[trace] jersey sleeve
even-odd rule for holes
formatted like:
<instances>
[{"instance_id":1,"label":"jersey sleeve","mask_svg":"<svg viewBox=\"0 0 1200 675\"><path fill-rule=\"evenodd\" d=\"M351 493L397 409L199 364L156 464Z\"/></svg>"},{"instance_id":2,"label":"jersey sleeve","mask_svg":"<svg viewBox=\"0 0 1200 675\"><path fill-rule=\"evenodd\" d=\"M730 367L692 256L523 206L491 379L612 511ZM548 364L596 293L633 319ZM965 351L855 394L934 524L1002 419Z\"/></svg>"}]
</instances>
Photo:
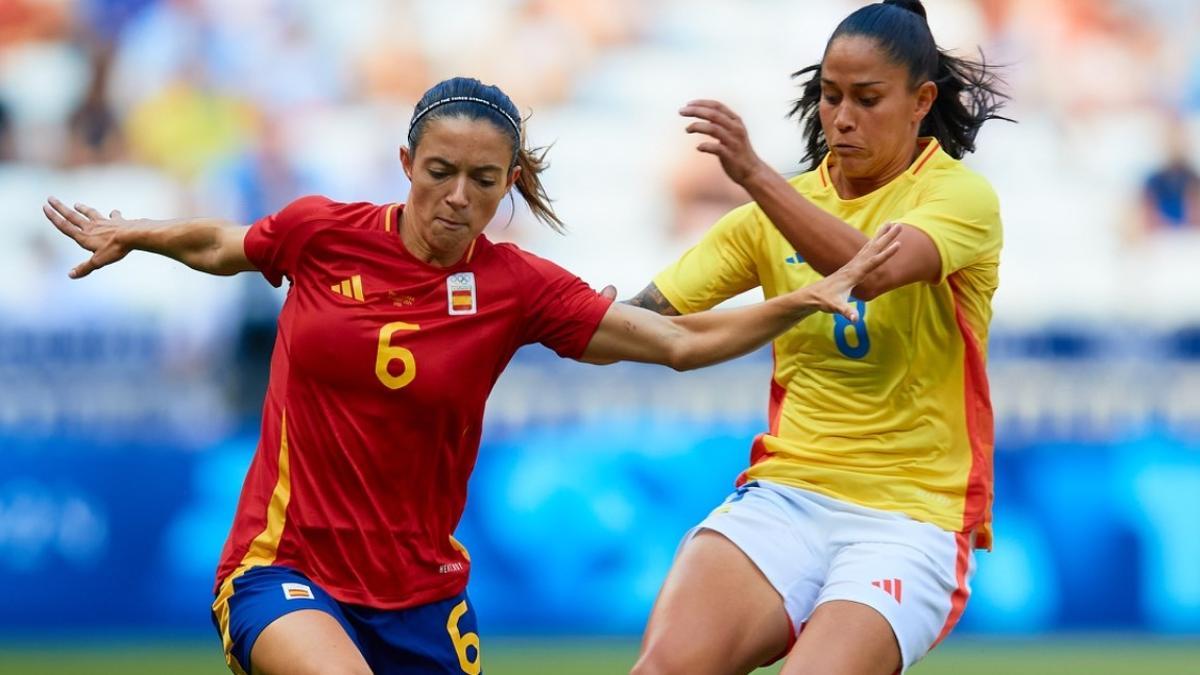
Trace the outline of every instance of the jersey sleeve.
<instances>
[{"instance_id":1,"label":"jersey sleeve","mask_svg":"<svg viewBox=\"0 0 1200 675\"><path fill-rule=\"evenodd\" d=\"M759 285L754 243L762 228L757 204L749 203L733 210L721 218L705 235L700 242L687 251L675 262L654 277L654 283L676 310L685 314L706 310L727 299Z\"/></svg>"},{"instance_id":2,"label":"jersey sleeve","mask_svg":"<svg viewBox=\"0 0 1200 675\"><path fill-rule=\"evenodd\" d=\"M943 282L952 274L998 254L1002 244L1002 232L998 198L989 183L979 175L964 171L946 174L932 181L916 207L895 221L921 229L931 238L940 255L941 267L938 282Z\"/></svg>"},{"instance_id":3,"label":"jersey sleeve","mask_svg":"<svg viewBox=\"0 0 1200 675\"><path fill-rule=\"evenodd\" d=\"M306 196L292 202L276 213L265 217L252 224L244 240L244 249L247 258L273 286L280 287L283 277L292 277L305 245L318 223L322 221L332 203L329 199L319 196Z\"/></svg>"},{"instance_id":4,"label":"jersey sleeve","mask_svg":"<svg viewBox=\"0 0 1200 675\"><path fill-rule=\"evenodd\" d=\"M598 293L578 277L550 261L522 252L520 269L523 279L519 279L524 296L525 315L522 330L522 344L539 342L565 358L580 358L613 301Z\"/></svg>"}]
</instances>

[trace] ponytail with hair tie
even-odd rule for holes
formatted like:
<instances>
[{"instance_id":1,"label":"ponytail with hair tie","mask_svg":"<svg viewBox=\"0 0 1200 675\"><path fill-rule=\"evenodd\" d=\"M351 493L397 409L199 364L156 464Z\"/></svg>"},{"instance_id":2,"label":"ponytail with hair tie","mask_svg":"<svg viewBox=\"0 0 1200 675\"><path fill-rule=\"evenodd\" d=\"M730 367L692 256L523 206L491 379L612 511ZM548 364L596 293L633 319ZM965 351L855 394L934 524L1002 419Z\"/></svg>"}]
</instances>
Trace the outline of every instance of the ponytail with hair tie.
<instances>
[{"instance_id":1,"label":"ponytail with hair tie","mask_svg":"<svg viewBox=\"0 0 1200 675\"><path fill-rule=\"evenodd\" d=\"M928 20L927 12L921 0L884 0L882 4L890 5L902 8L919 15L924 20Z\"/></svg>"}]
</instances>

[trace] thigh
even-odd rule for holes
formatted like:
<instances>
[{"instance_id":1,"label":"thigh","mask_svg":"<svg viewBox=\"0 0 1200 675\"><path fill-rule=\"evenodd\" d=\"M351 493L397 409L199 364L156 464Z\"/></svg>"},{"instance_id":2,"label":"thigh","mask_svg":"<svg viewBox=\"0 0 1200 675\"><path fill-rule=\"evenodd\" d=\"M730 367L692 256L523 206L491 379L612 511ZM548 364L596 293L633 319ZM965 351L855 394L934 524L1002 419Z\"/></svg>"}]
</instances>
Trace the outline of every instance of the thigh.
<instances>
[{"instance_id":1,"label":"thigh","mask_svg":"<svg viewBox=\"0 0 1200 675\"><path fill-rule=\"evenodd\" d=\"M222 640L228 666L237 674L256 673L370 673L369 668L353 638L353 631L335 600L316 584L294 570L276 566L254 567L233 575L224 582L213 605L213 618Z\"/></svg>"},{"instance_id":2,"label":"thigh","mask_svg":"<svg viewBox=\"0 0 1200 675\"><path fill-rule=\"evenodd\" d=\"M307 609L289 613L273 621L262 631L251 650L252 675L369 675L373 673L361 652L335 617L322 609Z\"/></svg>"},{"instance_id":3,"label":"thigh","mask_svg":"<svg viewBox=\"0 0 1200 675\"><path fill-rule=\"evenodd\" d=\"M375 675L479 675L482 671L482 657L476 614L466 592L450 598L402 610L387 611L348 605L341 606L354 627L360 645Z\"/></svg>"},{"instance_id":4,"label":"thigh","mask_svg":"<svg viewBox=\"0 0 1200 675\"><path fill-rule=\"evenodd\" d=\"M791 637L790 624L781 596L743 551L722 534L704 528L685 544L659 594L647 626L639 659L632 672L639 675L662 675L673 673L727 675L731 673L748 673L784 651Z\"/></svg>"},{"instance_id":5,"label":"thigh","mask_svg":"<svg viewBox=\"0 0 1200 675\"><path fill-rule=\"evenodd\" d=\"M805 624L779 675L890 675L900 670L901 658L899 647L889 622L874 608L854 601L834 600L820 604Z\"/></svg>"}]
</instances>

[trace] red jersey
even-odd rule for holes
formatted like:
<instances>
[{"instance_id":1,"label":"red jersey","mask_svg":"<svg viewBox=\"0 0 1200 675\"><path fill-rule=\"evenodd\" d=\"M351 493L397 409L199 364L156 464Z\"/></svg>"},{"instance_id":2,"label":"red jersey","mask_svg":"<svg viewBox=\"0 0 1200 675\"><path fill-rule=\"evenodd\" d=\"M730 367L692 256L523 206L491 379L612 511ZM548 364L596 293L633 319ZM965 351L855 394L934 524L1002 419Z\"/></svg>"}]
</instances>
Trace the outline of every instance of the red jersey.
<instances>
[{"instance_id":1,"label":"red jersey","mask_svg":"<svg viewBox=\"0 0 1200 675\"><path fill-rule=\"evenodd\" d=\"M244 239L247 258L277 287L285 276L292 282L279 318L259 446L251 464L217 573L218 587L253 565L285 565L306 575L340 601L385 609L400 609L454 596L466 587L470 556L452 536L464 509L467 482L476 459L486 398L506 365L520 346L538 341L565 357L580 357L611 303L567 271L509 244L496 245L479 235L462 260L446 269L421 262L406 250L397 231L401 205L344 204L307 196L253 225Z\"/></svg>"}]
</instances>

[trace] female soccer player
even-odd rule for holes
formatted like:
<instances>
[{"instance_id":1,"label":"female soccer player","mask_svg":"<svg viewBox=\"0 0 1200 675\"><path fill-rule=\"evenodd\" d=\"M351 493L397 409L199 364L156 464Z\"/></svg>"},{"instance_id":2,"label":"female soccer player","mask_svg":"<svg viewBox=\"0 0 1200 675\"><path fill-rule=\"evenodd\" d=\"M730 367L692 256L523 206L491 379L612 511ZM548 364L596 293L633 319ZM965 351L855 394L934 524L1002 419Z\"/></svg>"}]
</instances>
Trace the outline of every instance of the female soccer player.
<instances>
[{"instance_id":1,"label":"female soccer player","mask_svg":"<svg viewBox=\"0 0 1200 675\"><path fill-rule=\"evenodd\" d=\"M452 535L463 511L467 482L478 451L485 398L519 346L539 341L563 356L596 363L635 359L687 370L751 351L817 310L842 312L848 322L859 319L848 292L898 249L895 230L873 239L841 270L807 287L749 308L672 318L617 303L561 268L510 245L494 245L481 233L507 192L515 186L536 214L553 227L559 224L538 179L542 158L524 147L517 108L500 89L457 77L431 88L417 105L400 158L412 187L406 204L335 203L323 197L305 197L246 228L215 220L132 221L51 199L43 211L56 227L94 255L70 272L77 279L136 250L156 252L213 275L258 270L275 286L286 276L291 283L279 320L259 447L245 480L237 514L218 569L213 616L230 668L237 673L474 673L481 669L476 619L465 593L470 557Z\"/></svg>"},{"instance_id":2,"label":"female soccer player","mask_svg":"<svg viewBox=\"0 0 1200 675\"><path fill-rule=\"evenodd\" d=\"M798 325L774 341L775 367L770 389L769 430L753 442L750 464L733 495L689 533L649 620L635 673L742 674L775 657L788 656L782 673L886 674L909 667L949 633L962 614L974 565L972 548L990 546L992 419L984 361L1002 235L997 199L987 181L960 164L984 121L994 118L1002 99L986 66L950 57L935 45L921 2L891 0L854 11L832 34L821 62L795 75L810 75L792 112L805 122L811 171L787 181L756 157L740 118L716 101L692 101L680 113L694 120L686 130L708 136L698 149L718 156L726 172L756 200L724 216L697 246L664 271L631 303L671 314L697 312L757 285L774 298L835 272L885 223L898 223L903 250L853 289L860 318L820 317Z\"/></svg>"}]
</instances>

